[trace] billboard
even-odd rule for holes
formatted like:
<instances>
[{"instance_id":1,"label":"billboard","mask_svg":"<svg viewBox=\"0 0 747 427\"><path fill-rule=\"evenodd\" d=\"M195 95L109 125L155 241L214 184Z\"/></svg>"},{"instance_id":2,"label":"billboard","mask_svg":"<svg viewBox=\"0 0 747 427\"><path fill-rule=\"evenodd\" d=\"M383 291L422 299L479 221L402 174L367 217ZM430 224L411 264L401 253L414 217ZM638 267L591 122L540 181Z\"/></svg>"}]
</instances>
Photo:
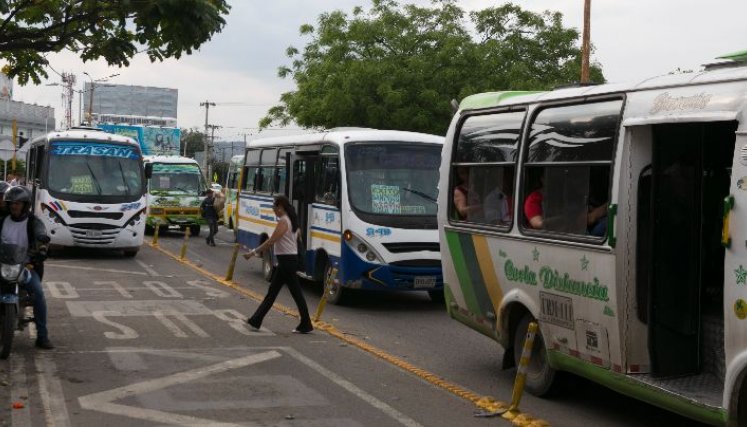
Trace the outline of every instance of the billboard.
<instances>
[{"instance_id":1,"label":"billboard","mask_svg":"<svg viewBox=\"0 0 747 427\"><path fill-rule=\"evenodd\" d=\"M178 155L180 151L180 138L181 132L179 128L145 126L131 125L99 124L98 127L107 132L125 136L135 139L140 144L143 155Z\"/></svg>"}]
</instances>

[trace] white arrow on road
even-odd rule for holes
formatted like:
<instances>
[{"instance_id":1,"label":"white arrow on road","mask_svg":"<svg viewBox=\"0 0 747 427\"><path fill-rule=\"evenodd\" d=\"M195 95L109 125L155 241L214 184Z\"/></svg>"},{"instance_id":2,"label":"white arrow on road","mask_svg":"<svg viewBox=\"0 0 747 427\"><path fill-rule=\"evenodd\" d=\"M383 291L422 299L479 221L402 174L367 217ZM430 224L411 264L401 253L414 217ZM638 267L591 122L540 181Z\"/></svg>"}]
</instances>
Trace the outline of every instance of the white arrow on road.
<instances>
[{"instance_id":1,"label":"white arrow on road","mask_svg":"<svg viewBox=\"0 0 747 427\"><path fill-rule=\"evenodd\" d=\"M171 375L84 396L78 398L81 408L107 413L172 425L191 425L225 427L239 427L239 424L225 423L178 414L117 404L111 402L135 395L152 392L175 385L187 383L207 376L260 363L281 357L280 353L276 351L265 352L223 362L213 365L182 372ZM243 422L241 426L247 426Z\"/></svg>"}]
</instances>

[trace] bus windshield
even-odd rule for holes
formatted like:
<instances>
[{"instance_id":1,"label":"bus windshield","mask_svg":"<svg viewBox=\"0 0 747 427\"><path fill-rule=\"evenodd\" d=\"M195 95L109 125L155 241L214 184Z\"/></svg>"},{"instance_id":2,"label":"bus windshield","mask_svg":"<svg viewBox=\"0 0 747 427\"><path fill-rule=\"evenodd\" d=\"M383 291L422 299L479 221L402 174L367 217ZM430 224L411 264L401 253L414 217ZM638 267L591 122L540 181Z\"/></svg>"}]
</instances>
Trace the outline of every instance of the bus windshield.
<instances>
[{"instance_id":1,"label":"bus windshield","mask_svg":"<svg viewBox=\"0 0 747 427\"><path fill-rule=\"evenodd\" d=\"M195 164L154 163L152 175L150 181L150 194L171 194L175 195L196 194L201 194L206 188L199 166Z\"/></svg>"},{"instance_id":2,"label":"bus windshield","mask_svg":"<svg viewBox=\"0 0 747 427\"><path fill-rule=\"evenodd\" d=\"M92 142L58 141L51 144L48 172L48 189L57 197L75 201L94 201L115 203L138 199L142 196L143 188L142 159L138 148L134 146L104 142Z\"/></svg>"},{"instance_id":3,"label":"bus windshield","mask_svg":"<svg viewBox=\"0 0 747 427\"><path fill-rule=\"evenodd\" d=\"M363 143L347 145L345 153L346 160L349 201L355 210L366 215L387 216L420 216L435 217L437 210L437 188L441 155L441 146L433 144L418 144L403 142L379 142L375 144Z\"/></svg>"}]
</instances>

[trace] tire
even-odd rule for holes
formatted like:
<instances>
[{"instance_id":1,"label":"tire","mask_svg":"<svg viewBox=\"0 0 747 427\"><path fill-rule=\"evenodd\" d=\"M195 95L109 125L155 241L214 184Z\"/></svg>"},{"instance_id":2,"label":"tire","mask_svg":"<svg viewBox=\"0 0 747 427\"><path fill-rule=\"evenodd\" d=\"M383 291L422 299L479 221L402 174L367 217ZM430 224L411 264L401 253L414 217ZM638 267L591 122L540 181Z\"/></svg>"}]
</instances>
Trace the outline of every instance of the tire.
<instances>
[{"instance_id":1,"label":"tire","mask_svg":"<svg viewBox=\"0 0 747 427\"><path fill-rule=\"evenodd\" d=\"M439 289L437 290L430 290L429 289L428 294L432 302L436 303L441 304L445 303L445 298L444 291L443 289Z\"/></svg>"},{"instance_id":2,"label":"tire","mask_svg":"<svg viewBox=\"0 0 747 427\"><path fill-rule=\"evenodd\" d=\"M262 255L262 274L264 279L269 282L272 280L273 274L275 268L272 263L272 254L270 250L265 250Z\"/></svg>"},{"instance_id":3,"label":"tire","mask_svg":"<svg viewBox=\"0 0 747 427\"><path fill-rule=\"evenodd\" d=\"M130 250L124 250L123 252L125 257L129 258L133 258L137 255L138 251L138 249L132 249Z\"/></svg>"},{"instance_id":4,"label":"tire","mask_svg":"<svg viewBox=\"0 0 747 427\"><path fill-rule=\"evenodd\" d=\"M155 231L155 229L153 226L149 225L146 224L145 229L145 234L148 235L153 235Z\"/></svg>"},{"instance_id":5,"label":"tire","mask_svg":"<svg viewBox=\"0 0 747 427\"><path fill-rule=\"evenodd\" d=\"M0 359L7 359L10 354L16 326L17 312L17 306L14 304L7 304L3 306L4 312L2 316L1 335L0 339L2 342L2 347L0 350Z\"/></svg>"},{"instance_id":6,"label":"tire","mask_svg":"<svg viewBox=\"0 0 747 427\"><path fill-rule=\"evenodd\" d=\"M190 232L190 236L193 237L198 237L200 234L201 228L199 224L195 225L191 225L189 226Z\"/></svg>"},{"instance_id":7,"label":"tire","mask_svg":"<svg viewBox=\"0 0 747 427\"><path fill-rule=\"evenodd\" d=\"M331 275L332 266L329 264L327 264L324 271L323 281L322 283L327 302L337 305L342 305L345 301L347 292L344 292L344 288L340 285L338 280L333 281L328 285L329 276Z\"/></svg>"},{"instance_id":8,"label":"tire","mask_svg":"<svg viewBox=\"0 0 747 427\"><path fill-rule=\"evenodd\" d=\"M230 216L228 222L227 228L228 226L228 229L233 230L234 228L233 220Z\"/></svg>"},{"instance_id":9,"label":"tire","mask_svg":"<svg viewBox=\"0 0 747 427\"><path fill-rule=\"evenodd\" d=\"M542 397L551 393L556 373L555 369L551 368L547 360L547 351L544 340L539 328L535 337L530 359L527 368L526 374L525 389L534 396ZM520 366L520 360L529 323L535 319L527 313L520 321L515 331L513 346L514 356L514 360L517 367Z\"/></svg>"}]
</instances>

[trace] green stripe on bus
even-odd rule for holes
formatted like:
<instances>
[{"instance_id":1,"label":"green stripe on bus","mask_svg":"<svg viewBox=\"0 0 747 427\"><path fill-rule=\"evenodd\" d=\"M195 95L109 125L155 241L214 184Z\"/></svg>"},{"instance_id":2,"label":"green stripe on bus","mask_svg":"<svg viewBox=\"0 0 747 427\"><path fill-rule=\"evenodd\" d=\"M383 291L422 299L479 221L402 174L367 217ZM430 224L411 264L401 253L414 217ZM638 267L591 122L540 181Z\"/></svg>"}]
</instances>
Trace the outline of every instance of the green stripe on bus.
<instances>
[{"instance_id":1,"label":"green stripe on bus","mask_svg":"<svg viewBox=\"0 0 747 427\"><path fill-rule=\"evenodd\" d=\"M474 313L479 313L479 305L471 286L471 279L466 266L461 243L458 233L447 231L446 238L451 256L457 276L458 282L468 310Z\"/></svg>"}]
</instances>

